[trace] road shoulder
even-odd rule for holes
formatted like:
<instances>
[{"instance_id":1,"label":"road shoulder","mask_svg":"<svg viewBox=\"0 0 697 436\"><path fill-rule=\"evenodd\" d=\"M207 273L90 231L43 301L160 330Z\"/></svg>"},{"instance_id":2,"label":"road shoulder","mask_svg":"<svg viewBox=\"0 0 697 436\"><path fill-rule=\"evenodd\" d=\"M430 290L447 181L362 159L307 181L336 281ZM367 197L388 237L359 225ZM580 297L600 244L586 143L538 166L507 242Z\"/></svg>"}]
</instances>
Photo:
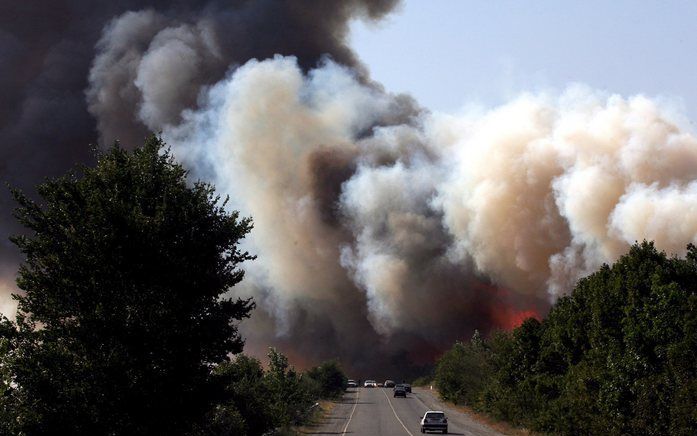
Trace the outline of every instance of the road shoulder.
<instances>
[{"instance_id":1,"label":"road shoulder","mask_svg":"<svg viewBox=\"0 0 697 436\"><path fill-rule=\"evenodd\" d=\"M296 429L296 434L302 435L306 434L319 435L341 435L347 433L347 429L356 407L360 393L360 389L348 389L340 399L331 401L324 401L320 403L321 411L313 422Z\"/></svg>"},{"instance_id":2,"label":"road shoulder","mask_svg":"<svg viewBox=\"0 0 697 436\"><path fill-rule=\"evenodd\" d=\"M472 433L477 435L494 436L503 436L507 434L478 421L472 416L457 406L443 401L438 398L437 391L424 388L420 388L415 387L412 392L429 410L441 410L445 412L449 421L457 424L457 426L463 428Z\"/></svg>"}]
</instances>

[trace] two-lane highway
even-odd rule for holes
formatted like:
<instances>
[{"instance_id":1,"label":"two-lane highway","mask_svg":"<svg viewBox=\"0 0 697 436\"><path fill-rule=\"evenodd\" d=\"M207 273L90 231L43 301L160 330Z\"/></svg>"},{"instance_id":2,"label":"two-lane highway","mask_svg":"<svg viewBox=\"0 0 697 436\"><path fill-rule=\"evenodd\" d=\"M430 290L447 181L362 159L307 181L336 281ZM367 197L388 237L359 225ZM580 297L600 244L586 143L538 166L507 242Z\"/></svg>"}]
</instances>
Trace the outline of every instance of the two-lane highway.
<instances>
[{"instance_id":1,"label":"two-lane highway","mask_svg":"<svg viewBox=\"0 0 697 436\"><path fill-rule=\"evenodd\" d=\"M338 402L330 414L317 426L305 430L305 434L323 435L384 436L420 436L420 417L428 410L443 410L448 418L449 434L494 436L501 434L473 420L467 415L452 409L437 399L429 390L416 388L405 398L394 398L392 388L360 388L349 390L342 400Z\"/></svg>"}]
</instances>

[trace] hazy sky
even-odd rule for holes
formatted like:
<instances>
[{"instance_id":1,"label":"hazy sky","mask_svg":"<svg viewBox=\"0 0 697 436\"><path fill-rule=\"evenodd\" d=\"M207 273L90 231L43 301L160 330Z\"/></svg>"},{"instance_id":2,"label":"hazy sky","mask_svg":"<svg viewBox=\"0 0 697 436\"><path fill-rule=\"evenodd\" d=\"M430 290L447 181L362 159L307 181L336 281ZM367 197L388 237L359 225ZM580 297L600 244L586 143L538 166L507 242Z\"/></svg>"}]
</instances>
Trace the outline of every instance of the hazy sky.
<instances>
[{"instance_id":1,"label":"hazy sky","mask_svg":"<svg viewBox=\"0 0 697 436\"><path fill-rule=\"evenodd\" d=\"M697 1L524 1L407 0L402 8L378 26L367 26L359 22L353 25L352 45L370 69L374 78L383 83L389 91L412 93L420 103L433 110L452 111L469 104L494 106L524 91L561 90L571 83L583 83L593 88L624 95L640 93L655 97L665 97L682 108L691 121L697 122Z\"/></svg>"}]
</instances>

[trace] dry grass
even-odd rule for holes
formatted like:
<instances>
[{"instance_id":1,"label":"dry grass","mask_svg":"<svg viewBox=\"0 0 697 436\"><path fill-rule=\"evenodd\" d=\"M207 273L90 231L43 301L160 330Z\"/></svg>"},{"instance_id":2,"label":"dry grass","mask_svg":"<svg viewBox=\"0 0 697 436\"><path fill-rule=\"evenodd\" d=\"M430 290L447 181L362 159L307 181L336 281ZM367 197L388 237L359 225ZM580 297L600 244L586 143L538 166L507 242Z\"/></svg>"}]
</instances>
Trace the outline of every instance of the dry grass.
<instances>
[{"instance_id":1,"label":"dry grass","mask_svg":"<svg viewBox=\"0 0 697 436\"><path fill-rule=\"evenodd\" d=\"M290 436L302 435L314 432L316 427L320 425L323 418L329 415L336 404L335 402L328 400L319 400L319 407L315 411L309 422L302 426L289 429L283 434Z\"/></svg>"}]
</instances>

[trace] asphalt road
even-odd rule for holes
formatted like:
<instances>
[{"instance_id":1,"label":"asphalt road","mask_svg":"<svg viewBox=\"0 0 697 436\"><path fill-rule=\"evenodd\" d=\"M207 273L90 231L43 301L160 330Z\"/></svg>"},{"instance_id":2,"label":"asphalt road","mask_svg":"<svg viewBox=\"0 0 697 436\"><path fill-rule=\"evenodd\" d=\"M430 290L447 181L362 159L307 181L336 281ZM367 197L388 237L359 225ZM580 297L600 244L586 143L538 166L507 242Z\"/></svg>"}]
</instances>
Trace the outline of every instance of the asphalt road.
<instances>
[{"instance_id":1,"label":"asphalt road","mask_svg":"<svg viewBox=\"0 0 697 436\"><path fill-rule=\"evenodd\" d=\"M449 434L464 435L502 435L494 430L472 420L467 414L451 409L436 398L429 389L414 388L412 394L408 394L407 398L393 398L391 388L358 388L349 390L333 409L318 425L305 429L304 434L321 435L384 436L420 436L420 417L428 410L443 410L448 418Z\"/></svg>"}]
</instances>

